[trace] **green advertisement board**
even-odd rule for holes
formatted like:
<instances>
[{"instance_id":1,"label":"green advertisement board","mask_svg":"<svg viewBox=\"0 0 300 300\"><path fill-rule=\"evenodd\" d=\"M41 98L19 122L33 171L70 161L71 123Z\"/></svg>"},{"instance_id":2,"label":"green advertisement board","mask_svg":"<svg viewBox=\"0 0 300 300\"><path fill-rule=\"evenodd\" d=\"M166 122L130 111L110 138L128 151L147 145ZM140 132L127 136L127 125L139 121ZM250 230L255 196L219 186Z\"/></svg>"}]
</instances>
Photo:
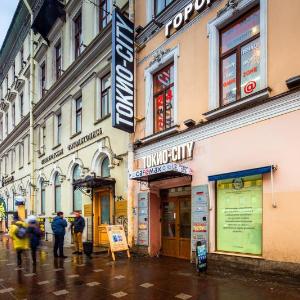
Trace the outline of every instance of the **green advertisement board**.
<instances>
[{"instance_id":1,"label":"green advertisement board","mask_svg":"<svg viewBox=\"0 0 300 300\"><path fill-rule=\"evenodd\" d=\"M249 254L258 255L262 254L262 175L256 175L247 177L224 180L217 181L217 250L220 251Z\"/></svg>"}]
</instances>

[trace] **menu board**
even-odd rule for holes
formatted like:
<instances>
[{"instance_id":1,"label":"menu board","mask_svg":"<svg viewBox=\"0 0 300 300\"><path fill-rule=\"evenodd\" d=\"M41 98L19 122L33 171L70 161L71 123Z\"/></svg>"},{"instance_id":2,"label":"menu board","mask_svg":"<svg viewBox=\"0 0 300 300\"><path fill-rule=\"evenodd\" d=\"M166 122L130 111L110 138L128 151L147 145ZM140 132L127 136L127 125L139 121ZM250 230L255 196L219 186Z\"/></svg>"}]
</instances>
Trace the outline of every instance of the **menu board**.
<instances>
[{"instance_id":1,"label":"menu board","mask_svg":"<svg viewBox=\"0 0 300 300\"><path fill-rule=\"evenodd\" d=\"M251 176L226 180L217 181L217 250L221 251L260 255L262 251L262 175L257 175L255 176Z\"/></svg>"}]
</instances>

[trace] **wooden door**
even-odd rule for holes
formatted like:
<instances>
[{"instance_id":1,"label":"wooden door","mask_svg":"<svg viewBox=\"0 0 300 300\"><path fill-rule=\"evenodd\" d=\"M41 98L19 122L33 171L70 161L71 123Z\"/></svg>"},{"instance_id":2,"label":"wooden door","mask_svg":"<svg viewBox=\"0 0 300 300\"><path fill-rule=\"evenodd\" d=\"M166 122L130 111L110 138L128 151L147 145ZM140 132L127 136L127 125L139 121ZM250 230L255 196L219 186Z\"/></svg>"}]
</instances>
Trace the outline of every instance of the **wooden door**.
<instances>
[{"instance_id":1,"label":"wooden door","mask_svg":"<svg viewBox=\"0 0 300 300\"><path fill-rule=\"evenodd\" d=\"M190 257L191 229L191 201L190 197L173 197L163 201L162 206L162 253L163 255L187 259L191 258Z\"/></svg>"}]
</instances>

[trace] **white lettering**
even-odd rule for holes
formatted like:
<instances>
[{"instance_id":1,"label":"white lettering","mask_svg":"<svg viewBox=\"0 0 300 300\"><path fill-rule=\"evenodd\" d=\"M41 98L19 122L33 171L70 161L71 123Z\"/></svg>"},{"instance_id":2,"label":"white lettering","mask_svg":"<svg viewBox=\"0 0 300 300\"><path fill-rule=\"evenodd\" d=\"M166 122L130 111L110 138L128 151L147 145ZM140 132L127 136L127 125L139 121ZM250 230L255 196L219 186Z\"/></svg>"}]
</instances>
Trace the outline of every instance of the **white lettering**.
<instances>
[{"instance_id":1,"label":"white lettering","mask_svg":"<svg viewBox=\"0 0 300 300\"><path fill-rule=\"evenodd\" d=\"M180 13L176 15L173 21L173 26L175 30L176 28L176 30L180 28L182 26L183 22L183 15L184 14Z\"/></svg>"},{"instance_id":2,"label":"white lettering","mask_svg":"<svg viewBox=\"0 0 300 300\"><path fill-rule=\"evenodd\" d=\"M191 3L185 7L184 12L184 20L185 22L189 21L189 19L193 12L193 4Z\"/></svg>"}]
</instances>

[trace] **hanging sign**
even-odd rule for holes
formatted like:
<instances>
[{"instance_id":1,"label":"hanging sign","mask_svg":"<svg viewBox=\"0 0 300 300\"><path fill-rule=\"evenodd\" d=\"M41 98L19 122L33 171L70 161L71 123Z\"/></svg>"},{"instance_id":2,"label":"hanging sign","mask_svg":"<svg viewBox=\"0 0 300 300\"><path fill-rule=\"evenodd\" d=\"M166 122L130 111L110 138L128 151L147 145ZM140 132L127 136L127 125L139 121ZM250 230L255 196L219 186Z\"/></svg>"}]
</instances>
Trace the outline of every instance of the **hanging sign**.
<instances>
[{"instance_id":1,"label":"hanging sign","mask_svg":"<svg viewBox=\"0 0 300 300\"><path fill-rule=\"evenodd\" d=\"M116 8L113 10L112 25L112 126L119 129L130 133L134 133L134 24L127 18Z\"/></svg>"}]
</instances>

